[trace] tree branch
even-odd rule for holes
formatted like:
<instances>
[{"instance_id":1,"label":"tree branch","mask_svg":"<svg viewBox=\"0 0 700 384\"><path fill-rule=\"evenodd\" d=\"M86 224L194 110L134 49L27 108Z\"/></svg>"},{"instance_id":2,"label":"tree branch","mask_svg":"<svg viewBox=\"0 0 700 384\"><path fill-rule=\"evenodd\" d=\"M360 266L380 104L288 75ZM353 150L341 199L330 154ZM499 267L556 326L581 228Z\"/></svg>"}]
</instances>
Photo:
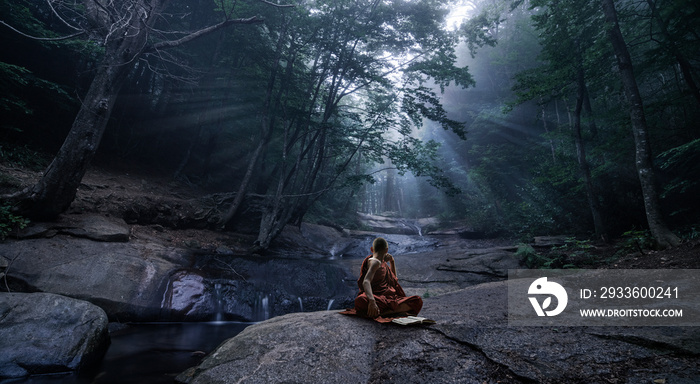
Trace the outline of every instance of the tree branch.
<instances>
[{"instance_id":1,"label":"tree branch","mask_svg":"<svg viewBox=\"0 0 700 384\"><path fill-rule=\"evenodd\" d=\"M74 34L69 35L60 37L50 38L45 38L29 35L18 30L5 22L0 20L0 23L13 31L23 36L34 40L45 41L56 41L65 40L79 36L85 33L85 31L81 31Z\"/></svg>"},{"instance_id":2,"label":"tree branch","mask_svg":"<svg viewBox=\"0 0 700 384\"><path fill-rule=\"evenodd\" d=\"M252 17L243 19L229 19L222 22L199 30L181 38L176 40L159 42L153 45L150 49L145 51L148 52L160 49L164 49L176 47L201 37L220 29L233 24L255 24L264 22L264 19L260 18L257 15Z\"/></svg>"},{"instance_id":3,"label":"tree branch","mask_svg":"<svg viewBox=\"0 0 700 384\"><path fill-rule=\"evenodd\" d=\"M293 4L279 4L273 3L269 1L265 0L257 0L265 4L275 7L282 8L286 8L295 7L295 5Z\"/></svg>"},{"instance_id":4,"label":"tree branch","mask_svg":"<svg viewBox=\"0 0 700 384\"><path fill-rule=\"evenodd\" d=\"M60 20L68 27L77 31L82 31L82 29L74 26L66 21L56 10L53 6L52 2L51 0L47 0L48 5L51 9L54 15Z\"/></svg>"}]
</instances>

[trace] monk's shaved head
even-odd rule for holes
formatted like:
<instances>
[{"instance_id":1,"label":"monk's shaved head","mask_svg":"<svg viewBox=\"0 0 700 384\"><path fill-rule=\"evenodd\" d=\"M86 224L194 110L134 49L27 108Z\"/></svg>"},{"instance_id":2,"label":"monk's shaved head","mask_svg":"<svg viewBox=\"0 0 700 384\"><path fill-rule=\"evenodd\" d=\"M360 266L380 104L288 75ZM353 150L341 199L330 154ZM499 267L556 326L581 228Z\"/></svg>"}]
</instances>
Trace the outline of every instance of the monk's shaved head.
<instances>
[{"instance_id":1,"label":"monk's shaved head","mask_svg":"<svg viewBox=\"0 0 700 384\"><path fill-rule=\"evenodd\" d=\"M388 245L387 241L383 238L381 237L377 237L373 242L372 247L375 253L376 252L383 252L388 250Z\"/></svg>"}]
</instances>

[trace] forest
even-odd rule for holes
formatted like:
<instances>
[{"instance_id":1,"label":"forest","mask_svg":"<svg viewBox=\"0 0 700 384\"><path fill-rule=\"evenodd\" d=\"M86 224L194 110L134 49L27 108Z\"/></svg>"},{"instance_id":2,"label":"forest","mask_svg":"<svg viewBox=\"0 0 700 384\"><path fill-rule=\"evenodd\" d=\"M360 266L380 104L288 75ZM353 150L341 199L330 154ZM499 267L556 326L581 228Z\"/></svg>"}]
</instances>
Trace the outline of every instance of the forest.
<instances>
[{"instance_id":1,"label":"forest","mask_svg":"<svg viewBox=\"0 0 700 384\"><path fill-rule=\"evenodd\" d=\"M572 234L585 238L610 239L635 234L662 248L700 237L700 61L700 2L691 0L190 0L1 0L0 11L0 160L7 166L27 167L43 174L37 184L20 190L12 178L2 174L1 231L28 220L50 220L68 209L89 166L119 164L163 174L221 197L204 220L209 227L226 230L255 218L256 246L267 248L285 225L299 225L303 221L357 227L357 212L412 218L437 217L443 222L463 222L484 236L519 238L548 234Z\"/></svg>"}]
</instances>

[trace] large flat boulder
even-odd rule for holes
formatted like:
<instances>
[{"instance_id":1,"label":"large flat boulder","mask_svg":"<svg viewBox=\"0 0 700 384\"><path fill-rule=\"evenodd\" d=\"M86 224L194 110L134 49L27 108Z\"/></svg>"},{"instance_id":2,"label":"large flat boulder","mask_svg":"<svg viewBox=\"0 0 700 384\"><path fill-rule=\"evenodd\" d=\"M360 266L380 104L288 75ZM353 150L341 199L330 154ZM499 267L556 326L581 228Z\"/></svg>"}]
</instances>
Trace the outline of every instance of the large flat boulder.
<instances>
[{"instance_id":1,"label":"large flat boulder","mask_svg":"<svg viewBox=\"0 0 700 384\"><path fill-rule=\"evenodd\" d=\"M436 320L437 324L430 326L403 326L392 324L385 325L328 311L287 315L251 326L237 336L225 342L199 365L177 377L181 383L200 384L237 382L244 383L323 383L336 382L369 383L379 382L396 383L476 383L491 382L514 383L584 383L696 383L700 378L698 351L693 340L700 338L700 330L686 327L511 327L507 321L507 286L505 282L492 282L425 299L422 315Z\"/></svg>"},{"instance_id":2,"label":"large flat boulder","mask_svg":"<svg viewBox=\"0 0 700 384\"><path fill-rule=\"evenodd\" d=\"M199 366L180 375L179 380L190 383L274 383L295 382L313 384L366 382L370 376L374 345L377 341L373 331L374 325L369 322L342 316L334 312L325 312L299 313L282 316L248 327L236 337L226 341Z\"/></svg>"},{"instance_id":3,"label":"large flat boulder","mask_svg":"<svg viewBox=\"0 0 700 384\"><path fill-rule=\"evenodd\" d=\"M51 237L58 234L67 234L73 236L86 238L98 241L113 242L125 242L129 241L130 233L130 228L124 220L120 218L109 217L97 214L82 214L80 215L61 215L56 221L50 222L37 222L30 225L17 233L15 237L26 239L28 238Z\"/></svg>"},{"instance_id":4,"label":"large flat boulder","mask_svg":"<svg viewBox=\"0 0 700 384\"><path fill-rule=\"evenodd\" d=\"M0 272L5 273L12 291L31 292L48 292L85 300L102 307L112 321L202 321L219 319L257 321L291 312L326 309L333 306L340 308L353 298L354 290L346 281L348 276L343 267L331 261L311 258L300 252L293 258L224 255L216 253L198 253L146 239L133 239L127 243L98 241L62 235L52 237L20 240L11 239L0 244Z\"/></svg>"},{"instance_id":5,"label":"large flat boulder","mask_svg":"<svg viewBox=\"0 0 700 384\"><path fill-rule=\"evenodd\" d=\"M509 269L523 268L523 262L515 253L515 247L496 246L476 248L480 242L453 237L446 237L438 239L429 236L423 237L396 235L388 235L389 251L396 260L399 281L408 295L418 295L426 297L435 296L484 283L505 280ZM363 258L349 258L339 261L348 265L348 269L358 275ZM363 242L368 252L372 237L367 237Z\"/></svg>"},{"instance_id":6,"label":"large flat boulder","mask_svg":"<svg viewBox=\"0 0 700 384\"><path fill-rule=\"evenodd\" d=\"M98 307L87 302L47 293L0 293L0 379L26 376L32 374L40 374L72 371L88 366L99 361L106 351L109 344L108 321L105 312Z\"/></svg>"},{"instance_id":7,"label":"large flat boulder","mask_svg":"<svg viewBox=\"0 0 700 384\"><path fill-rule=\"evenodd\" d=\"M102 307L114 321L136 321L155 320L161 315L163 298L171 274L187 263L187 255L182 249L170 248L154 243L131 242L127 243L103 242L65 236L16 241L8 241L0 244L0 255L12 261L6 273L9 281L15 286L14 291L20 290L28 292L49 292L89 301Z\"/></svg>"}]
</instances>

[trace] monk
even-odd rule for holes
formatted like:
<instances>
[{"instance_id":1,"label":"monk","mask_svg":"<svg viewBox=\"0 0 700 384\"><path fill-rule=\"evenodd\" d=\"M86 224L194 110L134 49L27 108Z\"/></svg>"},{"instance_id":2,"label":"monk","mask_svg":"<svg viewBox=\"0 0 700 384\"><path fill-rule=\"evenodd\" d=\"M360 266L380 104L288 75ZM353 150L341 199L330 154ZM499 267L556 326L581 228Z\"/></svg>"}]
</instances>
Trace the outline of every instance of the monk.
<instances>
[{"instance_id":1,"label":"monk","mask_svg":"<svg viewBox=\"0 0 700 384\"><path fill-rule=\"evenodd\" d=\"M419 296L413 296L407 297L397 280L396 265L393 256L388 253L388 242L383 238L379 237L374 240L371 249L372 254L366 257L362 264L360 277L358 281L359 293L355 300L355 311L359 314L373 318L382 317L390 317L398 315L417 315L421 310L423 303Z\"/></svg>"}]
</instances>

